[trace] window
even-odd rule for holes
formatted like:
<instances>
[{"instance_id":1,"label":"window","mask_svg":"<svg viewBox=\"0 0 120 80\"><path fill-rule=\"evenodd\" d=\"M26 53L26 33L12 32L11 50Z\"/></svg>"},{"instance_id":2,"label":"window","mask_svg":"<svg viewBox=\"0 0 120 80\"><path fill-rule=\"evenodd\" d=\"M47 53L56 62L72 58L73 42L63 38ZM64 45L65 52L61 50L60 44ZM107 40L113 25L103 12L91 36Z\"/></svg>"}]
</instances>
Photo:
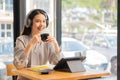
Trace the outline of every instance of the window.
<instances>
[{"instance_id":1,"label":"window","mask_svg":"<svg viewBox=\"0 0 120 80\"><path fill-rule=\"evenodd\" d=\"M1 30L4 30L5 28L5 24L1 24Z\"/></svg>"},{"instance_id":2,"label":"window","mask_svg":"<svg viewBox=\"0 0 120 80\"><path fill-rule=\"evenodd\" d=\"M1 32L1 37L5 38L3 37L5 37L5 32Z\"/></svg>"},{"instance_id":3,"label":"window","mask_svg":"<svg viewBox=\"0 0 120 80\"><path fill-rule=\"evenodd\" d=\"M7 24L7 30L11 30L11 24Z\"/></svg>"},{"instance_id":4,"label":"window","mask_svg":"<svg viewBox=\"0 0 120 80\"><path fill-rule=\"evenodd\" d=\"M11 37L11 32L7 32L7 37Z\"/></svg>"},{"instance_id":5,"label":"window","mask_svg":"<svg viewBox=\"0 0 120 80\"><path fill-rule=\"evenodd\" d=\"M4 9L3 8L3 0L0 0L0 10Z\"/></svg>"},{"instance_id":6,"label":"window","mask_svg":"<svg viewBox=\"0 0 120 80\"><path fill-rule=\"evenodd\" d=\"M13 0L5 0L5 9L6 11L10 11L10 13L13 9Z\"/></svg>"},{"instance_id":7,"label":"window","mask_svg":"<svg viewBox=\"0 0 120 80\"><path fill-rule=\"evenodd\" d=\"M1 24L1 30L0 28L1 33L0 31L1 37L3 37L4 40L4 38L8 38L8 37L12 39L13 37L13 26L10 24Z\"/></svg>"},{"instance_id":8,"label":"window","mask_svg":"<svg viewBox=\"0 0 120 80\"><path fill-rule=\"evenodd\" d=\"M117 56L117 19L117 0L99 0L95 1L91 0L73 0L75 1L69 0L62 0L62 38L64 38L64 37L76 39L78 41L82 43L86 46L91 50L91 53L93 53L93 50L96 55L101 55L103 56L101 57L99 56L99 58L96 57L98 56L93 56L98 60L92 60L95 61L99 60L98 61L99 63L100 58L102 59L100 60L104 59L104 62L98 66L100 67L95 67L98 64L92 65L92 63L87 64L88 66L89 67L95 69L99 69L101 70L100 66L103 66L104 63L107 64L109 64L112 57ZM64 51L64 47L63 49L62 47L64 55L69 56L77 53L75 52L77 51L72 52L68 52L71 53L67 55L68 51ZM63 47L66 45L66 46L69 44L65 44L71 40L72 39L68 39L67 38L66 43L62 43ZM76 49L79 48L75 45L77 44L72 44L72 48L68 48L72 50L73 49L76 47ZM107 70L106 69L110 70L109 66L106 68L105 66L103 70ZM88 53L85 55L88 57L93 57ZM114 34L114 38L113 36ZM94 67L92 67L93 65Z\"/></svg>"},{"instance_id":9,"label":"window","mask_svg":"<svg viewBox=\"0 0 120 80\"><path fill-rule=\"evenodd\" d=\"M6 64L14 62L13 61L13 55L14 51L13 42L13 0L0 0L0 68L1 66L0 71L0 80L12 80L12 78L7 76L6 73Z\"/></svg>"},{"instance_id":10,"label":"window","mask_svg":"<svg viewBox=\"0 0 120 80\"><path fill-rule=\"evenodd\" d=\"M13 8L13 0L0 0L0 11L12 12Z\"/></svg>"}]
</instances>

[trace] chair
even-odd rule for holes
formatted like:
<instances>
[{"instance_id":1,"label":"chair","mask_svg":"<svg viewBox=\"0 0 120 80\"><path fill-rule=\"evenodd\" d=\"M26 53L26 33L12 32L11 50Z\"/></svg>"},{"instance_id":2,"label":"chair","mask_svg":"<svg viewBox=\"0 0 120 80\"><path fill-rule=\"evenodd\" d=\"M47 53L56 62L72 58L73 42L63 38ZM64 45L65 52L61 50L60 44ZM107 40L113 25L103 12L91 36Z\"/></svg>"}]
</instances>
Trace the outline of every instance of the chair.
<instances>
[{"instance_id":1,"label":"chair","mask_svg":"<svg viewBox=\"0 0 120 80\"><path fill-rule=\"evenodd\" d=\"M7 64L6 66L6 70L7 76L12 76L12 78L13 80L17 80L17 74L13 72L16 68L13 64Z\"/></svg>"}]
</instances>

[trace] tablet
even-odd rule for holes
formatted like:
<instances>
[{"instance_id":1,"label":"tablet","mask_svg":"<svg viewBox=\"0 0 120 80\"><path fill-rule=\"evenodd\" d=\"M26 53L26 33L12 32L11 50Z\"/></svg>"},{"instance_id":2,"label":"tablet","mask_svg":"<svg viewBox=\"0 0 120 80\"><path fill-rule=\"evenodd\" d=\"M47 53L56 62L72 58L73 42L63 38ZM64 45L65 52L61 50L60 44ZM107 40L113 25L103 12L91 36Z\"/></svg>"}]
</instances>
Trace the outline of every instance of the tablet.
<instances>
[{"instance_id":1,"label":"tablet","mask_svg":"<svg viewBox=\"0 0 120 80\"><path fill-rule=\"evenodd\" d=\"M81 61L83 60L83 57L69 57L67 58L62 58L56 65L53 69L59 71L72 72L76 72L85 71L84 65L83 65Z\"/></svg>"}]
</instances>

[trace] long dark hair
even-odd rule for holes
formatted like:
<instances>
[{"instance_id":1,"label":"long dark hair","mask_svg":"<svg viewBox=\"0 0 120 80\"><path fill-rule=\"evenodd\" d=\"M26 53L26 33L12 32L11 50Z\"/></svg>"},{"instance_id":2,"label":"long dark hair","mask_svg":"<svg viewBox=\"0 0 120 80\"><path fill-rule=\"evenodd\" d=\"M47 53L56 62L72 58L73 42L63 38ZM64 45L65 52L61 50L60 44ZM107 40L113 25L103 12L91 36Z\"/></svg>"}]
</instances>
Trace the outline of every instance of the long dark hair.
<instances>
[{"instance_id":1,"label":"long dark hair","mask_svg":"<svg viewBox=\"0 0 120 80\"><path fill-rule=\"evenodd\" d=\"M30 11L26 18L26 20L24 26L23 25L24 28L21 34L22 35L30 35L32 30L33 19L36 15L40 13L44 15L46 18L46 27L48 27L49 22L49 18L47 14L44 10L40 9L35 9L31 11Z\"/></svg>"}]
</instances>

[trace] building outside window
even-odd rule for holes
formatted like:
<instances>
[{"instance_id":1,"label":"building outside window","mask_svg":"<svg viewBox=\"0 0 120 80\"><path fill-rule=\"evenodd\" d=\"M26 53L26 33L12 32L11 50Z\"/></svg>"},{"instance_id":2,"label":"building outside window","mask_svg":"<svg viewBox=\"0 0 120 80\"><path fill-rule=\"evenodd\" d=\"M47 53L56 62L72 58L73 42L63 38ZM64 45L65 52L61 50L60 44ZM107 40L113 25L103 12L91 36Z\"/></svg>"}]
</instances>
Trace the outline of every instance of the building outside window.
<instances>
[{"instance_id":1,"label":"building outside window","mask_svg":"<svg viewBox=\"0 0 120 80\"><path fill-rule=\"evenodd\" d=\"M12 79L11 77L7 77L6 74L6 64L14 62L13 61L13 55L14 51L13 42L13 0L0 0L0 80L11 80L9 79L13 80Z\"/></svg>"}]
</instances>

